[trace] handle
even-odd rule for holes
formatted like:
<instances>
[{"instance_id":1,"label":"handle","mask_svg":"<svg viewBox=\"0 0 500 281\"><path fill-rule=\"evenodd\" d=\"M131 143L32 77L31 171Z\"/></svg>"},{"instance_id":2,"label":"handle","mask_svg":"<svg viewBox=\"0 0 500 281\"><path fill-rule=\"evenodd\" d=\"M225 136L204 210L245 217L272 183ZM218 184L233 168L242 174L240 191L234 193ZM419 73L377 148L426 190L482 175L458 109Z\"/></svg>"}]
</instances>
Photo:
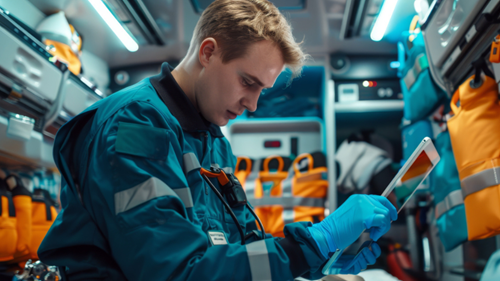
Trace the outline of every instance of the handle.
<instances>
[{"instance_id":1,"label":"handle","mask_svg":"<svg viewBox=\"0 0 500 281\"><path fill-rule=\"evenodd\" d=\"M276 159L278 160L278 172L282 172L284 167L284 161L282 157L277 155L270 155L272 156L268 156L264 161L263 165L263 169L265 172L269 172L269 166L268 166L271 160Z\"/></svg>"},{"instance_id":2,"label":"handle","mask_svg":"<svg viewBox=\"0 0 500 281\"><path fill-rule=\"evenodd\" d=\"M251 159L245 156L241 156L237 158L236 169L238 171L240 171L239 166L242 161L246 162L246 167L245 172L248 174L250 174L252 166L252 162Z\"/></svg>"},{"instance_id":3,"label":"handle","mask_svg":"<svg viewBox=\"0 0 500 281\"><path fill-rule=\"evenodd\" d=\"M308 160L308 171L312 170L313 168L313 160L314 162L312 155L308 153L304 153L304 154L299 155L295 160L293 164L293 168L295 172L296 176L297 175L301 174L300 170L297 167L301 160L305 159L306 157Z\"/></svg>"}]
</instances>

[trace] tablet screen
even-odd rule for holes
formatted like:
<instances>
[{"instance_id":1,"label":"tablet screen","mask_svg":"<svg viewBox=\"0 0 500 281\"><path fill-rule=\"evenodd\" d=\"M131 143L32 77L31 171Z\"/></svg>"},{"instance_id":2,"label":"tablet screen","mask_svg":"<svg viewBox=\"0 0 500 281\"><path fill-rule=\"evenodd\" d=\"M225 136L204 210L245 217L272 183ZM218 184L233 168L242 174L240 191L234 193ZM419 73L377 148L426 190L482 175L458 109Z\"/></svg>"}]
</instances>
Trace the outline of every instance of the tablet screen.
<instances>
[{"instance_id":1,"label":"tablet screen","mask_svg":"<svg viewBox=\"0 0 500 281\"><path fill-rule=\"evenodd\" d=\"M398 212L401 210L408 200L428 174L433 168L433 164L427 154L423 149L415 160L405 173L396 182L395 186L387 197L396 208Z\"/></svg>"}]
</instances>

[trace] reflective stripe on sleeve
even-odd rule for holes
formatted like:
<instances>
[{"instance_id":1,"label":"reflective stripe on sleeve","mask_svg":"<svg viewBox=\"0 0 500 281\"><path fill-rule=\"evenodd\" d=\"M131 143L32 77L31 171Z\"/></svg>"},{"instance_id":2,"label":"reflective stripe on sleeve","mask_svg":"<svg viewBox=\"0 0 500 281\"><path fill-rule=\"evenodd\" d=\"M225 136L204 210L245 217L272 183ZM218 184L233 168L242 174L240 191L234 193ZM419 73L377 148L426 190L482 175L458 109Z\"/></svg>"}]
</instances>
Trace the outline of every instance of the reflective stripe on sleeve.
<instances>
[{"instance_id":1,"label":"reflective stripe on sleeve","mask_svg":"<svg viewBox=\"0 0 500 281\"><path fill-rule=\"evenodd\" d=\"M210 167L218 168L222 169L225 173L229 173L231 174L233 173L233 169L232 167L228 167L220 168L220 165L216 163L214 163L210 165L212 166Z\"/></svg>"},{"instance_id":2,"label":"reflective stripe on sleeve","mask_svg":"<svg viewBox=\"0 0 500 281\"><path fill-rule=\"evenodd\" d=\"M184 165L184 172L186 175L190 172L196 169L201 168L201 166L198 159L194 153L187 153L183 155Z\"/></svg>"},{"instance_id":3,"label":"reflective stripe on sleeve","mask_svg":"<svg viewBox=\"0 0 500 281\"><path fill-rule=\"evenodd\" d=\"M469 195L482 190L486 188L500 184L500 167L494 167L496 168L487 169L473 175L469 176L465 178L461 181L461 185L463 194L463 198L465 198Z\"/></svg>"},{"instance_id":4,"label":"reflective stripe on sleeve","mask_svg":"<svg viewBox=\"0 0 500 281\"><path fill-rule=\"evenodd\" d=\"M261 240L246 245L246 247L252 278L252 280L257 281L272 280L272 278L267 247L265 241L266 240Z\"/></svg>"},{"instance_id":5,"label":"reflective stripe on sleeve","mask_svg":"<svg viewBox=\"0 0 500 281\"><path fill-rule=\"evenodd\" d=\"M187 187L185 188L181 188L175 189L173 190L182 201L184 204L186 208L191 208L193 207L193 203L192 196L190 190L191 189Z\"/></svg>"},{"instance_id":6,"label":"reflective stripe on sleeve","mask_svg":"<svg viewBox=\"0 0 500 281\"><path fill-rule=\"evenodd\" d=\"M159 179L154 177L152 177L144 182L131 188L115 193L114 197L115 205L115 215L124 212L150 200L163 196L171 196L178 197L177 193L173 190L166 184Z\"/></svg>"},{"instance_id":7,"label":"reflective stripe on sleeve","mask_svg":"<svg viewBox=\"0 0 500 281\"><path fill-rule=\"evenodd\" d=\"M248 199L252 206L256 207L265 206L279 205L285 208L292 208L296 206L313 207L324 207L325 202L325 198L320 198L298 197L265 197L261 198L250 198Z\"/></svg>"},{"instance_id":8,"label":"reflective stripe on sleeve","mask_svg":"<svg viewBox=\"0 0 500 281\"><path fill-rule=\"evenodd\" d=\"M221 169L227 174L233 174L233 172L234 172L232 167L225 167Z\"/></svg>"},{"instance_id":9,"label":"reflective stripe on sleeve","mask_svg":"<svg viewBox=\"0 0 500 281\"><path fill-rule=\"evenodd\" d=\"M437 220L440 217L445 213L456 206L457 206L464 203L463 198L462 191L460 190L455 190L447 195L443 200L436 205L435 216Z\"/></svg>"}]
</instances>

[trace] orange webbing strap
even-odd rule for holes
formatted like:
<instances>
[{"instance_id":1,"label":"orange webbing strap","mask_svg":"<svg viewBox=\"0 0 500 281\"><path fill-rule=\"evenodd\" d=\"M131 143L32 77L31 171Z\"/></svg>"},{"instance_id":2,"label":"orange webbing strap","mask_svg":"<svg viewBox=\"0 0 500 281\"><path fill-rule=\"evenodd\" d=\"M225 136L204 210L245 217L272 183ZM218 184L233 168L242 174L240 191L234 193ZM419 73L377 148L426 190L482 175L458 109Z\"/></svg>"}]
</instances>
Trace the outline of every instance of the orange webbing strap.
<instances>
[{"instance_id":1,"label":"orange webbing strap","mask_svg":"<svg viewBox=\"0 0 500 281\"><path fill-rule=\"evenodd\" d=\"M37 252L40 245L43 239L53 223L57 217L57 213L53 202L48 191L40 189L35 189L32 196L32 237L30 250L32 259L38 259Z\"/></svg>"},{"instance_id":2,"label":"orange webbing strap","mask_svg":"<svg viewBox=\"0 0 500 281\"><path fill-rule=\"evenodd\" d=\"M281 196L282 192L281 186L281 182L287 177L288 173L287 171L284 171L285 166L284 164L284 160L281 156L275 155L271 155L266 158L263 163L263 170L259 173L259 177L261 185L261 189L256 189L256 197L261 197L266 196L266 192L268 192L268 196L274 197L277 196ZM277 160L278 164L276 171L271 171L269 166L272 160Z\"/></svg>"},{"instance_id":3,"label":"orange webbing strap","mask_svg":"<svg viewBox=\"0 0 500 281\"><path fill-rule=\"evenodd\" d=\"M308 159L309 163L307 172L296 171L294 179L293 197L302 198L299 204L294 208L295 214L295 221L307 221L316 222L324 219L325 202L327 195L328 186L327 173L327 168L320 163L326 163L326 157L321 153L314 153L311 155L307 155L306 158Z\"/></svg>"},{"instance_id":4,"label":"orange webbing strap","mask_svg":"<svg viewBox=\"0 0 500 281\"><path fill-rule=\"evenodd\" d=\"M259 215L266 231L274 236L279 236L284 237L283 232L283 228L284 226L282 217L283 213L283 205L281 204L282 190L282 182L288 177L288 171L285 170L285 161L283 157L275 155L271 155L264 160L262 170L259 174L259 181L257 181L255 195L256 193L256 198L253 204L259 212ZM277 161L276 171L271 171L270 168L272 161Z\"/></svg>"},{"instance_id":5,"label":"orange webbing strap","mask_svg":"<svg viewBox=\"0 0 500 281\"><path fill-rule=\"evenodd\" d=\"M0 263L10 261L14 258L14 254L16 250L17 238L15 211L11 195L4 180L0 179Z\"/></svg>"},{"instance_id":6,"label":"orange webbing strap","mask_svg":"<svg viewBox=\"0 0 500 281\"><path fill-rule=\"evenodd\" d=\"M6 183L11 191L16 214L16 226L18 237L16 245L16 251L14 255L14 262L26 262L30 257L30 250L32 235L32 202L31 193L26 188L19 177L11 174L5 179Z\"/></svg>"}]
</instances>

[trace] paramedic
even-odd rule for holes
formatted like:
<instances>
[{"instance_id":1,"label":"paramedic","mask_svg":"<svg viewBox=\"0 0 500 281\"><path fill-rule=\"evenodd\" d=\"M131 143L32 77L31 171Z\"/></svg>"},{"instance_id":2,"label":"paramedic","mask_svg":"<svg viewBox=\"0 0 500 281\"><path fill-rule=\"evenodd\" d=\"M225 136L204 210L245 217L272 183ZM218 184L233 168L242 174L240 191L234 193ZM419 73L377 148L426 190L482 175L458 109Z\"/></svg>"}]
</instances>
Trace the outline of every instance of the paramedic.
<instances>
[{"instance_id":1,"label":"paramedic","mask_svg":"<svg viewBox=\"0 0 500 281\"><path fill-rule=\"evenodd\" d=\"M254 111L262 89L271 87L286 65L297 75L306 57L292 36L291 27L275 6L266 0L215 0L203 13L195 29L187 55L175 69L164 62L160 73L112 95L93 105L67 123L59 130L54 145L54 158L63 178L61 195L62 209L37 252L43 263L60 266L68 280L290 280L298 276L319 277L323 266L331 253L348 246L367 228L375 240L386 232L397 215L393 206L383 197L363 195L352 196L337 211L315 226L308 222L288 224L285 228L286 239L251 235L243 245L236 225L219 200L200 175L200 169L218 166L229 172L235 167L235 160L228 142L219 129L245 110ZM367 249L357 258L338 265L347 273L357 273L380 256L380 248L375 244L371 251ZM245 234L258 229L246 206L231 208Z\"/></svg>"}]
</instances>

